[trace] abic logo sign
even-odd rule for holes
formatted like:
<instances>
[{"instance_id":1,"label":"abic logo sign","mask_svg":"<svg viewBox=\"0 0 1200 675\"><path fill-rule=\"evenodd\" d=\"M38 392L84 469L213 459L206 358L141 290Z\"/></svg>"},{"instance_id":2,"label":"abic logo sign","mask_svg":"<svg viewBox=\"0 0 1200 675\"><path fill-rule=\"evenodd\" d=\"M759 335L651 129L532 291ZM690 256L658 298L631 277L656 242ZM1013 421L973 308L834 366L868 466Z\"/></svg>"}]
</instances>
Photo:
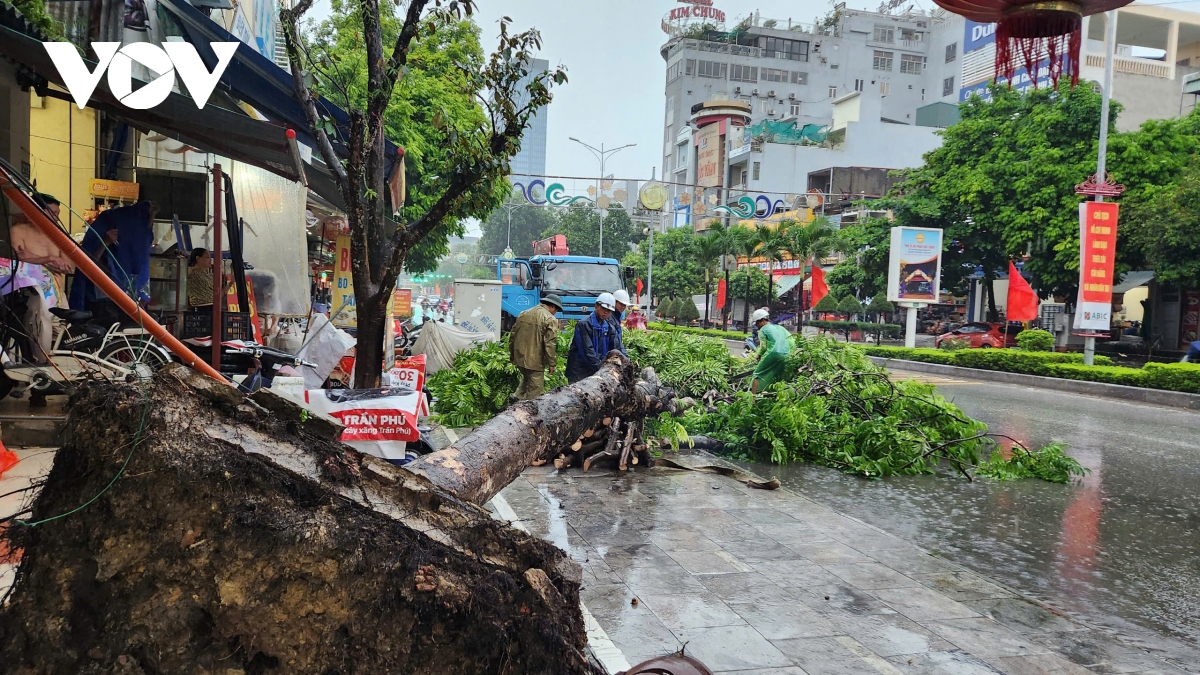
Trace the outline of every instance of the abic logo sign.
<instances>
[{"instance_id":1,"label":"abic logo sign","mask_svg":"<svg viewBox=\"0 0 1200 675\"><path fill-rule=\"evenodd\" d=\"M217 42L210 44L219 61L212 72L208 71L193 45L183 42L165 42L160 46L150 43L135 43L122 46L116 42L96 42L91 45L98 58L96 69L90 72L74 46L66 42L44 42L44 46L59 72L69 92L80 109L85 108L101 77L107 72L109 90L128 108L143 110L161 104L172 93L176 72L199 109L203 109L221 76L228 66L240 42ZM134 61L158 76L133 92L132 72Z\"/></svg>"}]
</instances>

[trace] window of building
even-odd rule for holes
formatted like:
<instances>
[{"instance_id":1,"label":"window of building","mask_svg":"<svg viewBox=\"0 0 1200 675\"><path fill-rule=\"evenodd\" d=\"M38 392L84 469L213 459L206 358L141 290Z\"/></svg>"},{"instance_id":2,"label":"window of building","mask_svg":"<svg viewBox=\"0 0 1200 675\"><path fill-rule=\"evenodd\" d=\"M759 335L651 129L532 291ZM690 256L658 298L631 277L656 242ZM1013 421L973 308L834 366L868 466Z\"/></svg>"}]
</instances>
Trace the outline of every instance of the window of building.
<instances>
[{"instance_id":1,"label":"window of building","mask_svg":"<svg viewBox=\"0 0 1200 675\"><path fill-rule=\"evenodd\" d=\"M913 42L919 42L923 41L923 33L917 30L908 28L899 28L899 37L902 41Z\"/></svg>"},{"instance_id":2,"label":"window of building","mask_svg":"<svg viewBox=\"0 0 1200 675\"><path fill-rule=\"evenodd\" d=\"M873 69L879 71L892 71L894 53L889 51L874 50L873 55Z\"/></svg>"},{"instance_id":3,"label":"window of building","mask_svg":"<svg viewBox=\"0 0 1200 675\"><path fill-rule=\"evenodd\" d=\"M888 26L875 26L872 41L890 44L894 43L894 27Z\"/></svg>"},{"instance_id":4,"label":"window of building","mask_svg":"<svg viewBox=\"0 0 1200 675\"><path fill-rule=\"evenodd\" d=\"M800 116L800 101L792 101L789 105L789 115L794 116Z\"/></svg>"},{"instance_id":5,"label":"window of building","mask_svg":"<svg viewBox=\"0 0 1200 675\"><path fill-rule=\"evenodd\" d=\"M753 162L752 169L752 179L756 181L760 179L760 174L761 162Z\"/></svg>"},{"instance_id":6,"label":"window of building","mask_svg":"<svg viewBox=\"0 0 1200 675\"><path fill-rule=\"evenodd\" d=\"M689 160L689 154L688 152L690 145L686 143L677 146L676 157L676 167L686 167Z\"/></svg>"},{"instance_id":7,"label":"window of building","mask_svg":"<svg viewBox=\"0 0 1200 675\"><path fill-rule=\"evenodd\" d=\"M671 82L680 77L683 73L683 61L678 61L667 67L667 82Z\"/></svg>"},{"instance_id":8,"label":"window of building","mask_svg":"<svg viewBox=\"0 0 1200 675\"><path fill-rule=\"evenodd\" d=\"M809 58L809 42L803 41L769 37L760 39L760 46L764 51L764 56L771 58L779 58L807 62Z\"/></svg>"},{"instance_id":9,"label":"window of building","mask_svg":"<svg viewBox=\"0 0 1200 675\"><path fill-rule=\"evenodd\" d=\"M880 92L882 96L886 96L890 94L890 82L886 81L880 81Z\"/></svg>"},{"instance_id":10,"label":"window of building","mask_svg":"<svg viewBox=\"0 0 1200 675\"><path fill-rule=\"evenodd\" d=\"M673 124L675 116L675 110L674 105L675 101L674 97L669 97L667 100L667 105L666 122L668 127Z\"/></svg>"},{"instance_id":11,"label":"window of building","mask_svg":"<svg viewBox=\"0 0 1200 675\"><path fill-rule=\"evenodd\" d=\"M754 83L758 81L758 68L754 66L748 66L736 64L731 64L729 68L729 79L733 81Z\"/></svg>"},{"instance_id":12,"label":"window of building","mask_svg":"<svg viewBox=\"0 0 1200 675\"><path fill-rule=\"evenodd\" d=\"M949 96L953 94L954 88L954 76L947 78L943 81L943 96Z\"/></svg>"},{"instance_id":13,"label":"window of building","mask_svg":"<svg viewBox=\"0 0 1200 675\"><path fill-rule=\"evenodd\" d=\"M789 76L789 71L770 68L762 68L762 80L770 82L788 82Z\"/></svg>"},{"instance_id":14,"label":"window of building","mask_svg":"<svg viewBox=\"0 0 1200 675\"><path fill-rule=\"evenodd\" d=\"M957 42L950 44L946 46L945 53L945 62L950 63L956 60L957 56Z\"/></svg>"},{"instance_id":15,"label":"window of building","mask_svg":"<svg viewBox=\"0 0 1200 675\"><path fill-rule=\"evenodd\" d=\"M860 92L864 91L865 85L864 80L860 79L855 79L854 87L854 91Z\"/></svg>"},{"instance_id":16,"label":"window of building","mask_svg":"<svg viewBox=\"0 0 1200 675\"><path fill-rule=\"evenodd\" d=\"M803 85L807 85L807 81L808 73L804 72L792 71L791 74L790 81L792 84Z\"/></svg>"},{"instance_id":17,"label":"window of building","mask_svg":"<svg viewBox=\"0 0 1200 675\"><path fill-rule=\"evenodd\" d=\"M748 177L748 172L744 169L742 169L739 174L739 181L738 185L745 187Z\"/></svg>"},{"instance_id":18,"label":"window of building","mask_svg":"<svg viewBox=\"0 0 1200 675\"><path fill-rule=\"evenodd\" d=\"M725 79L727 72L727 64L722 62L699 60L697 66L697 75L700 77L720 79Z\"/></svg>"},{"instance_id":19,"label":"window of building","mask_svg":"<svg viewBox=\"0 0 1200 675\"><path fill-rule=\"evenodd\" d=\"M835 86L830 86L828 89L828 95L830 99L836 98L838 94L838 88Z\"/></svg>"},{"instance_id":20,"label":"window of building","mask_svg":"<svg viewBox=\"0 0 1200 675\"><path fill-rule=\"evenodd\" d=\"M908 74L920 74L924 67L925 58L920 55L902 54L900 64L900 72Z\"/></svg>"},{"instance_id":21,"label":"window of building","mask_svg":"<svg viewBox=\"0 0 1200 675\"><path fill-rule=\"evenodd\" d=\"M921 101L925 101L926 93L926 89L922 87L921 92Z\"/></svg>"},{"instance_id":22,"label":"window of building","mask_svg":"<svg viewBox=\"0 0 1200 675\"><path fill-rule=\"evenodd\" d=\"M685 67L685 75L691 76L695 74L696 63L696 59L687 59Z\"/></svg>"}]
</instances>

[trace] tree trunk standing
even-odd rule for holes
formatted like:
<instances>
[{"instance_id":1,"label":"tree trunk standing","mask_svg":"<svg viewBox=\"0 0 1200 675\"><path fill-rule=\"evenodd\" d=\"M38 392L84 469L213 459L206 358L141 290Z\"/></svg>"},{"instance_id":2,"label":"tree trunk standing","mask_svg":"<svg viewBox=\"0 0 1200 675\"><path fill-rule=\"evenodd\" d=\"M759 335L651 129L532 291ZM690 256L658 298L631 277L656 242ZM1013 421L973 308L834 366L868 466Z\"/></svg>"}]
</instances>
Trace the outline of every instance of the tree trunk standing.
<instances>
[{"instance_id":1,"label":"tree trunk standing","mask_svg":"<svg viewBox=\"0 0 1200 675\"><path fill-rule=\"evenodd\" d=\"M773 297L773 283L774 279L773 270L773 263L768 264L768 292L766 298L765 306L770 313Z\"/></svg>"},{"instance_id":2,"label":"tree trunk standing","mask_svg":"<svg viewBox=\"0 0 1200 675\"><path fill-rule=\"evenodd\" d=\"M999 315L995 300L995 291L994 286L995 278L993 273L985 273L984 282L985 293L987 297L988 315L988 322L999 322Z\"/></svg>"},{"instance_id":3,"label":"tree trunk standing","mask_svg":"<svg viewBox=\"0 0 1200 675\"><path fill-rule=\"evenodd\" d=\"M744 322L744 330L748 333L750 332L749 319L751 299L751 277L747 267L747 276L745 298L743 322Z\"/></svg>"},{"instance_id":4,"label":"tree trunk standing","mask_svg":"<svg viewBox=\"0 0 1200 675\"><path fill-rule=\"evenodd\" d=\"M705 328L711 328L710 315L710 307L711 303L710 296L710 284L709 273L706 269L705 277L706 275L705 284L705 300L706 304L705 307L704 324Z\"/></svg>"},{"instance_id":5,"label":"tree trunk standing","mask_svg":"<svg viewBox=\"0 0 1200 675\"><path fill-rule=\"evenodd\" d=\"M355 291L357 308L367 307L369 311L359 311L357 315L356 342L357 340L353 385L354 389L371 389L379 386L386 349L395 347L391 345L384 345L385 322L393 319L386 315L387 298L391 290L384 294L380 293L361 298L356 284Z\"/></svg>"},{"instance_id":6,"label":"tree trunk standing","mask_svg":"<svg viewBox=\"0 0 1200 675\"><path fill-rule=\"evenodd\" d=\"M676 412L674 391L661 385L650 368L640 380L635 378L631 361L614 350L595 375L532 400L513 405L451 446L424 456L404 467L464 500L482 505L514 480L535 461L551 459L607 417L635 420L667 411Z\"/></svg>"}]
</instances>

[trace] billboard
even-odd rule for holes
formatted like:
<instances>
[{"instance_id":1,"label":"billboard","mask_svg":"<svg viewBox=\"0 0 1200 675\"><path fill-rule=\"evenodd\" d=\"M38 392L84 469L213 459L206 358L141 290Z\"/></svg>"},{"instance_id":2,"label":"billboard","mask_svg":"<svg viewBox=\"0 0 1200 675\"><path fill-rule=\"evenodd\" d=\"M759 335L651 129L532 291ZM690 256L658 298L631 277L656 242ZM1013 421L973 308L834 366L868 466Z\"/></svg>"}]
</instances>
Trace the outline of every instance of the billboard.
<instances>
[{"instance_id":1,"label":"billboard","mask_svg":"<svg viewBox=\"0 0 1200 675\"><path fill-rule=\"evenodd\" d=\"M968 100L972 95L979 95L984 101L988 101L992 98L988 87L991 82L991 78L962 87L960 91L960 102ZM1022 67L1015 70L1012 80L1012 88L1018 91L1024 91L1034 86L1035 80L1030 77L1026 68ZM1048 87L1053 87L1050 75L1049 60L1041 60L1036 65L1036 84L1037 88ZM994 78L998 84L1004 85L1008 83L1007 78L998 75Z\"/></svg>"},{"instance_id":2,"label":"billboard","mask_svg":"<svg viewBox=\"0 0 1200 675\"><path fill-rule=\"evenodd\" d=\"M1111 327L1112 291L1114 280L1114 267L1117 239L1118 203L1086 201L1079 205L1080 221L1080 278L1076 309L1073 325L1076 330L1088 330L1109 331Z\"/></svg>"},{"instance_id":3,"label":"billboard","mask_svg":"<svg viewBox=\"0 0 1200 675\"><path fill-rule=\"evenodd\" d=\"M703 187L718 187L723 185L724 173L724 159L723 146L720 135L720 124L714 123L705 127L695 134L695 140L697 151L697 159L696 184Z\"/></svg>"},{"instance_id":4,"label":"billboard","mask_svg":"<svg viewBox=\"0 0 1200 675\"><path fill-rule=\"evenodd\" d=\"M337 328L353 328L357 326L355 297L353 287L351 263L351 241L349 235L341 235L336 238L334 273L334 287L332 293L331 309L334 313L331 317L331 321Z\"/></svg>"},{"instance_id":5,"label":"billboard","mask_svg":"<svg viewBox=\"0 0 1200 675\"><path fill-rule=\"evenodd\" d=\"M985 24L969 20L965 20L964 38L963 45L963 53L966 54L975 51L995 42L995 33L997 24L993 23L989 23Z\"/></svg>"},{"instance_id":6,"label":"billboard","mask_svg":"<svg viewBox=\"0 0 1200 675\"><path fill-rule=\"evenodd\" d=\"M891 302L928 304L938 302L940 287L940 272L942 256L943 233L942 229L905 227L892 227L888 268L888 282L887 297Z\"/></svg>"}]
</instances>

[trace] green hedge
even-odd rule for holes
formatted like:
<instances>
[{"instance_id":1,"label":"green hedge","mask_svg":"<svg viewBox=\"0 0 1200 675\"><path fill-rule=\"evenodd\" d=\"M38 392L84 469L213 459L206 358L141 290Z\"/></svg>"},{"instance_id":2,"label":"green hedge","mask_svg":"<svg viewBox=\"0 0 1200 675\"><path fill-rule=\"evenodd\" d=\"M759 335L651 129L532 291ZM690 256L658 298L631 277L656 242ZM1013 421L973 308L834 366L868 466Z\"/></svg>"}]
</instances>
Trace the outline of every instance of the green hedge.
<instances>
[{"instance_id":1,"label":"green hedge","mask_svg":"<svg viewBox=\"0 0 1200 675\"><path fill-rule=\"evenodd\" d=\"M873 322L830 321L828 320L809 321L806 325L821 329L845 332L858 331L872 335L879 332L885 337L899 337L903 332L903 327L897 324L882 324Z\"/></svg>"},{"instance_id":2,"label":"green hedge","mask_svg":"<svg viewBox=\"0 0 1200 675\"><path fill-rule=\"evenodd\" d=\"M1099 382L1139 387L1147 387L1146 371L1141 369L1119 366L1108 366L1100 365L1088 366L1081 364L1069 363L1051 364L1053 376L1066 379Z\"/></svg>"},{"instance_id":3,"label":"green hedge","mask_svg":"<svg viewBox=\"0 0 1200 675\"><path fill-rule=\"evenodd\" d=\"M744 341L747 336L745 332L729 331L725 331L717 329L708 329L686 326L677 326L663 322L653 322L648 324L648 328L654 330L692 334L731 340Z\"/></svg>"},{"instance_id":4,"label":"green hedge","mask_svg":"<svg viewBox=\"0 0 1200 675\"><path fill-rule=\"evenodd\" d=\"M1144 369L1147 385L1152 388L1193 393L1200 393L1200 364L1188 363L1152 363L1145 364Z\"/></svg>"},{"instance_id":5,"label":"green hedge","mask_svg":"<svg viewBox=\"0 0 1200 675\"><path fill-rule=\"evenodd\" d=\"M909 349L901 347L879 346L875 347L863 347L867 354L874 356L1000 371L1039 375L1052 376L1051 368L1052 364L1069 363L1082 364L1083 355L1078 353L1048 352L1029 352L1013 349L985 349L947 350L924 348ZM1097 355L1094 362L1098 365L1111 366L1113 361L1108 357Z\"/></svg>"},{"instance_id":6,"label":"green hedge","mask_svg":"<svg viewBox=\"0 0 1200 675\"><path fill-rule=\"evenodd\" d=\"M1085 381L1090 381L1200 394L1200 364L1186 363L1147 363L1140 369L1113 365L1111 358L1096 354L1093 366L1085 366L1081 353L1026 351L1018 349L976 349L953 351L923 348L912 349L888 346L857 346L868 355L887 358L1053 377Z\"/></svg>"}]
</instances>

